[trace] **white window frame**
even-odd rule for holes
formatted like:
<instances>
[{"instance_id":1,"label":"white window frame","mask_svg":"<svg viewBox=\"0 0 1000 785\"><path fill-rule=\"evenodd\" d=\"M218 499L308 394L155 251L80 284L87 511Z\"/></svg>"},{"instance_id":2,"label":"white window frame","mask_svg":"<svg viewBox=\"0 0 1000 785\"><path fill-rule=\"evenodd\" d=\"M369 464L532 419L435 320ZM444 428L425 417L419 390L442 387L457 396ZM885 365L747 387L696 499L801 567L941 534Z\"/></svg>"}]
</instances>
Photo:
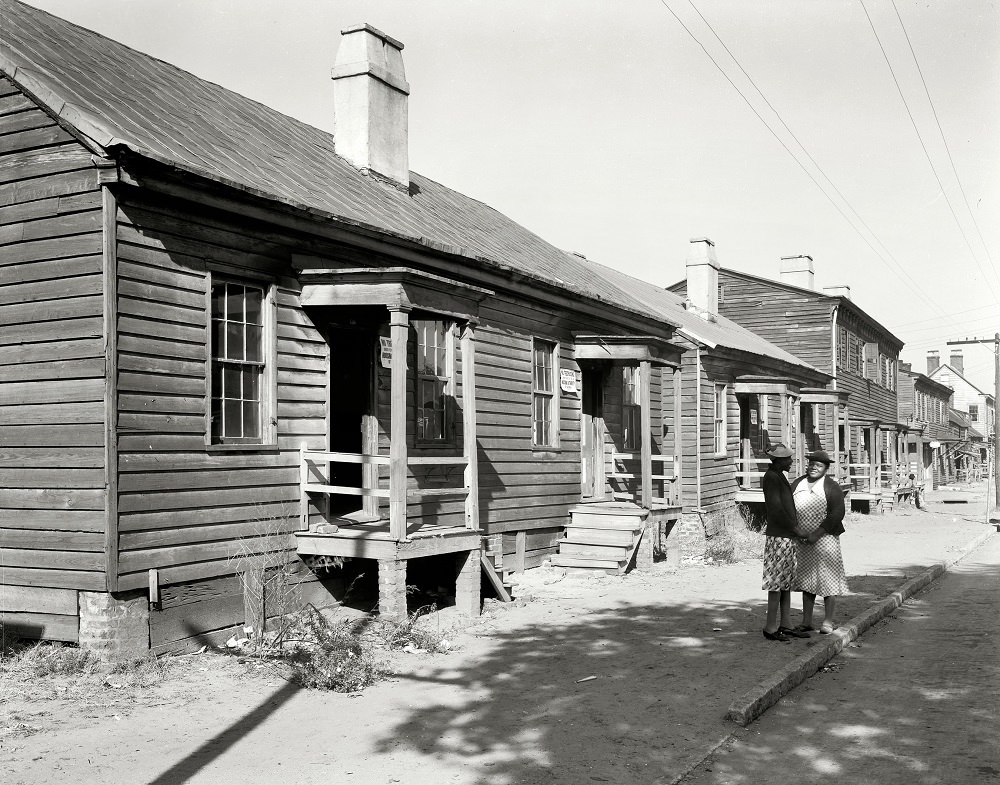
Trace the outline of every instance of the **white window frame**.
<instances>
[{"instance_id":1,"label":"white window frame","mask_svg":"<svg viewBox=\"0 0 1000 785\"><path fill-rule=\"evenodd\" d=\"M728 454L727 417L727 399L728 385L716 383L714 387L713 412L713 439L714 455L719 456L724 456Z\"/></svg>"},{"instance_id":2,"label":"white window frame","mask_svg":"<svg viewBox=\"0 0 1000 785\"><path fill-rule=\"evenodd\" d=\"M205 441L207 447L212 450L253 449L277 446L277 359L275 313L275 284L266 281L210 271L206 283L206 370ZM224 310L220 319L214 307L217 287L239 287L261 291L259 350L260 359L247 360L230 354L228 348L223 350L225 356L217 356L218 343L216 330L220 329L224 342L228 343L229 330L219 326L243 324L244 348L247 335L245 314L243 320L229 319L230 314ZM259 434L250 436L226 436L217 433L218 416L226 417L226 400L234 401L240 398L219 397L218 393L226 394L225 366L243 371L253 367L259 367L257 411ZM218 390L220 378L223 390ZM222 401L217 406L216 399Z\"/></svg>"},{"instance_id":3,"label":"white window frame","mask_svg":"<svg viewBox=\"0 0 1000 785\"><path fill-rule=\"evenodd\" d=\"M414 350L414 397L415 445L422 447L451 446L455 441L455 413L453 404L456 384L455 337L456 325L450 319L428 317L411 319ZM439 434L428 435L422 416L426 408L421 402L421 391L426 382L441 386L440 407L433 410L441 413L441 429ZM443 344L430 347L434 352L432 372L428 372L422 361L421 352L428 348L422 328L429 325L440 325L440 336L436 326L433 331L434 337L443 340Z\"/></svg>"},{"instance_id":4,"label":"white window frame","mask_svg":"<svg viewBox=\"0 0 1000 785\"><path fill-rule=\"evenodd\" d=\"M641 450L642 442L642 427L641 404L642 397L641 378L641 368L637 365L623 365L622 370L622 397L621 401L622 421L622 442L624 450Z\"/></svg>"},{"instance_id":5,"label":"white window frame","mask_svg":"<svg viewBox=\"0 0 1000 785\"><path fill-rule=\"evenodd\" d=\"M531 375L531 435L533 449L557 449L560 444L560 406L559 373L560 343L533 336L530 351ZM548 368L536 364L536 354L539 349L544 349L548 362ZM538 414L540 405L549 416L539 419ZM540 425L544 428L545 433L540 433ZM547 384L538 384L545 380Z\"/></svg>"}]
</instances>

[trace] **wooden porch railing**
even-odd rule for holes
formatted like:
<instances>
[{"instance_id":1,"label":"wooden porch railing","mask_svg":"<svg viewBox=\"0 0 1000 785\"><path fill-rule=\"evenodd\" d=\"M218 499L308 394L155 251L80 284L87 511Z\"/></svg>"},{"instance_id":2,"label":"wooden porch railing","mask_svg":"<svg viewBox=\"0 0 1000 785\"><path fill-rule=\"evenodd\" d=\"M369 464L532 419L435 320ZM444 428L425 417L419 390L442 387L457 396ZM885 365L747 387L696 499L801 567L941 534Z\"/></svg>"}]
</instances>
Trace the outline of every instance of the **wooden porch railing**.
<instances>
[{"instance_id":1,"label":"wooden porch railing","mask_svg":"<svg viewBox=\"0 0 1000 785\"><path fill-rule=\"evenodd\" d=\"M387 456L305 450L300 451L300 516L302 529L308 529L308 493L321 493L390 499L391 494L392 458ZM359 464L365 466L390 466L389 488L334 485L313 481L310 476L313 467L322 463L327 464L327 476L329 476L329 463ZM405 488L406 501L441 496L463 496L467 502L470 490L464 480L461 486L426 488ZM463 456L410 456L405 463L407 469L418 466L468 466L468 460ZM398 541L406 540L406 519L400 525L390 519L390 535ZM474 525L466 515L466 527L474 529Z\"/></svg>"},{"instance_id":2,"label":"wooden porch railing","mask_svg":"<svg viewBox=\"0 0 1000 785\"><path fill-rule=\"evenodd\" d=\"M742 490L759 490L761 487L761 479L765 473L766 469L761 470L761 466L767 467L771 462L770 458L765 457L761 458L735 459L734 462Z\"/></svg>"},{"instance_id":3,"label":"wooden porch railing","mask_svg":"<svg viewBox=\"0 0 1000 785\"><path fill-rule=\"evenodd\" d=\"M661 464L660 474L653 474L649 477L651 483L661 482L662 496L651 495L653 500L671 505L675 498L672 486L678 476L676 455L655 454L650 456L652 462ZM621 492L615 493L614 498L622 500L633 500L640 495L641 477L633 472L624 471L624 464L629 461L640 461L640 456L635 453L627 453L611 452L610 456L612 471L607 473L607 479L640 480L640 485L633 494ZM671 473L667 474L665 464L670 463Z\"/></svg>"}]
</instances>

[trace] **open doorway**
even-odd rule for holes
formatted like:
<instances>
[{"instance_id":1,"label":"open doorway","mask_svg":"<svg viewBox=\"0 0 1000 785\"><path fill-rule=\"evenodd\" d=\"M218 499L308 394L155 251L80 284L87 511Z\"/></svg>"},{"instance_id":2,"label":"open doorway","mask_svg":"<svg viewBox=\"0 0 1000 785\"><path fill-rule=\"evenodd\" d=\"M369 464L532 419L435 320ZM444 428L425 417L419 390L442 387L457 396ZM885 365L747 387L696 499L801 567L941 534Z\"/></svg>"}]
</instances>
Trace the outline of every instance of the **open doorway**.
<instances>
[{"instance_id":1,"label":"open doorway","mask_svg":"<svg viewBox=\"0 0 1000 785\"><path fill-rule=\"evenodd\" d=\"M331 326L328 331L328 341L330 348L330 380L328 410L329 424L329 451L361 455L377 452L377 432L374 421L374 383L375 333L370 328ZM364 478L365 466L353 463L332 463L330 469L330 484L355 488L374 487L374 478ZM375 498L344 494L330 494L329 513L332 518L365 509L366 513L374 513Z\"/></svg>"}]
</instances>

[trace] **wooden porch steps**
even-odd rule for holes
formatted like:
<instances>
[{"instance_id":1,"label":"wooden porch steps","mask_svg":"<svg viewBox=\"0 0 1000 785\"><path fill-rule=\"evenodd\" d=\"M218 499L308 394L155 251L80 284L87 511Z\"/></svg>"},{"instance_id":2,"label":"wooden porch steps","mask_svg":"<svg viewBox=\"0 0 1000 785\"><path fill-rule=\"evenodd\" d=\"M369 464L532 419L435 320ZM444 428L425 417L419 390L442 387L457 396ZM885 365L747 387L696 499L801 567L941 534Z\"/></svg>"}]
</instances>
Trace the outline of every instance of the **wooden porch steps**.
<instances>
[{"instance_id":1,"label":"wooden porch steps","mask_svg":"<svg viewBox=\"0 0 1000 785\"><path fill-rule=\"evenodd\" d=\"M560 541L558 554L553 558L553 565L576 571L598 571L613 574L623 574L631 561L643 532L648 512L634 504L615 502L597 503L577 505L570 510L571 519L567 527L564 539Z\"/></svg>"}]
</instances>

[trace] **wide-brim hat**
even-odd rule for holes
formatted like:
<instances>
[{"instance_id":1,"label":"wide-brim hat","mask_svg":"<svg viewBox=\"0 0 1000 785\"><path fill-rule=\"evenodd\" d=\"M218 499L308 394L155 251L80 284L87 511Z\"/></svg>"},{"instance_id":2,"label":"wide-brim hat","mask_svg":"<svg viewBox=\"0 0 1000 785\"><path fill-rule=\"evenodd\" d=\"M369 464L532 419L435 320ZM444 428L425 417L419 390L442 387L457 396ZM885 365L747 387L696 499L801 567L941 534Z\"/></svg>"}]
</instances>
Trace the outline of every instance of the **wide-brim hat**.
<instances>
[{"instance_id":1,"label":"wide-brim hat","mask_svg":"<svg viewBox=\"0 0 1000 785\"><path fill-rule=\"evenodd\" d=\"M817 450L807 454L806 457L807 461L815 461L824 463L829 466L833 461L827 452L823 450Z\"/></svg>"},{"instance_id":2,"label":"wide-brim hat","mask_svg":"<svg viewBox=\"0 0 1000 785\"><path fill-rule=\"evenodd\" d=\"M774 459L789 458L793 456L793 452L786 446L779 443L765 453L767 456Z\"/></svg>"}]
</instances>

